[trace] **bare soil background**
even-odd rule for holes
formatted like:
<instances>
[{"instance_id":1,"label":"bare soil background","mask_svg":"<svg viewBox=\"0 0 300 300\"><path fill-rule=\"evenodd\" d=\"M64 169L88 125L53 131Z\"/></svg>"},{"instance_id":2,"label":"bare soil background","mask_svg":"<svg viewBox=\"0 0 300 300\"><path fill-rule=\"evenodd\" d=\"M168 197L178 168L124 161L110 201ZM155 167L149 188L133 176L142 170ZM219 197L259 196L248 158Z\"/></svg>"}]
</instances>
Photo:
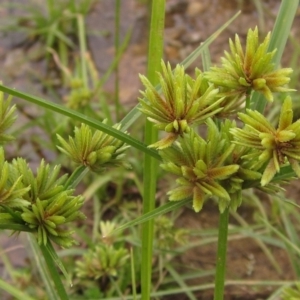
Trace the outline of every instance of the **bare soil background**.
<instances>
[{"instance_id":1,"label":"bare soil background","mask_svg":"<svg viewBox=\"0 0 300 300\"><path fill-rule=\"evenodd\" d=\"M219 63L224 50L228 50L228 39L238 33L243 42L249 28L253 28L258 25L262 36L272 29L281 0L270 0L260 1L263 8L263 17L257 10L254 1L222 0L168 0L167 4L165 38L165 59L174 65L182 60L240 9L243 13L217 39L210 47L211 55L213 63ZM137 104L137 99L141 85L137 74L146 72L147 58L147 29L149 18L149 6L137 0L123 0L121 4L121 37L124 37L128 30L132 30L131 40L122 58L119 66L120 78L121 104L129 108ZM36 77L45 75L45 62L39 58L37 53L42 45L34 44L28 47L25 34L17 32L2 35L0 39L0 78L4 84L45 98L49 98ZM288 259L284 251L277 248L272 249L273 254L281 267L282 273L278 274L269 262L260 248L249 237L230 241L228 247L227 279L263 280L284 280L295 279ZM95 4L86 21L88 37L88 47L101 77L110 65L115 55L114 46L114 1L108 0L102 0ZM214 204L207 204L201 213L196 214L187 209L178 220L177 225L187 228L198 229L216 228L218 223L218 212ZM216 248L210 244L187 251L180 259L180 263L205 269L211 269L215 262ZM260 287L244 286L226 286L226 300L253 300L266 299L274 288L270 286ZM22 240L9 238L2 233L0 243L2 249L7 250L16 267L23 265L27 255ZM26 13L22 8L8 8L7 3L18 3L18 0L10 1L0 0L0 14L1 22ZM30 160L34 164L40 159L26 142L29 137L24 136L24 148L18 150L18 155L22 155ZM239 212L250 223L253 219L253 208L248 205L240 207ZM295 38L300 42L300 11L298 11L291 34ZM288 190L288 196L299 199L299 182L295 182ZM289 42L284 54L283 65L288 66L293 45ZM109 94L114 94L114 76L105 84L105 91ZM212 291L208 290L197 294L198 299L209 300L213 298ZM4 262L0 261L0 273L2 278L6 278ZM192 71L196 66L201 68L201 58L188 69ZM185 299L183 295L175 297L166 297L163 299ZM26 122L26 117L20 116L19 122ZM262 199L266 207L271 204L266 200ZM95 35L95 31L104 33ZM30 105L30 110L36 109ZM199 281L192 284L201 284ZM232 218L231 223L236 223ZM12 157L16 154L11 152Z\"/></svg>"}]
</instances>

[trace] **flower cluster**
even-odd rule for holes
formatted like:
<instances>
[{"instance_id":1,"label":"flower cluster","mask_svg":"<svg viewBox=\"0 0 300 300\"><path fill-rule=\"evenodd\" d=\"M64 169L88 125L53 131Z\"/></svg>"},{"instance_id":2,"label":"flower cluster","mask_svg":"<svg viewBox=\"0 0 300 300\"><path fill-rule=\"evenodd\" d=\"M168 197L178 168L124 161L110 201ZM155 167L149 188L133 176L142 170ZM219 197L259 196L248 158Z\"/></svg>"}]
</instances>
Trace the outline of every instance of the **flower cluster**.
<instances>
[{"instance_id":1,"label":"flower cluster","mask_svg":"<svg viewBox=\"0 0 300 300\"><path fill-rule=\"evenodd\" d=\"M161 89L153 87L143 75L141 79L146 89L142 94L143 98L139 100L141 106L140 110L159 130L163 130L169 134L163 139L149 146L159 148L163 162L160 166L165 170L177 176L177 186L168 192L170 201L177 201L191 196L193 203L193 207L196 212L200 211L205 200L210 197L218 198L219 208L221 212L229 205L235 210L242 202L242 189L255 186L264 190L273 191L278 190L278 185L271 182L274 177L280 170L281 166L290 164L295 173L300 177L300 167L298 163L300 159L300 121L293 122L292 102L289 96L283 103L278 128L274 128L268 120L257 111L247 110L245 114L239 111L245 106L245 96L249 103L251 92L256 91L263 94L269 101L273 101L273 93L293 91L285 86L290 80L291 68L276 69L272 61L276 50L269 51L270 32L260 44L257 29L248 31L245 51L237 34L234 41L229 40L230 52L225 52L225 56L222 60L222 67L213 67L208 71L203 73L196 69L196 75L195 80L186 74L183 67L179 65L172 71L170 65L162 63L162 72L159 76ZM244 128L237 128L236 123L227 119L222 123L220 119L237 113L240 120L245 124ZM202 126L200 136L195 125L206 123L206 137Z\"/></svg>"},{"instance_id":2,"label":"flower cluster","mask_svg":"<svg viewBox=\"0 0 300 300\"><path fill-rule=\"evenodd\" d=\"M10 163L4 160L4 151L0 147L0 167L2 171L0 177L0 214L1 222L22 225L26 230L37 234L38 243L46 245L49 239L63 247L69 247L76 242L72 237L72 231L66 229L66 224L72 221L85 218L83 214L79 211L83 204L83 196L73 196L74 190L65 186L67 176L58 177L60 170L60 166L56 166L52 169L42 160L35 176L24 159L20 158L14 160Z\"/></svg>"},{"instance_id":3,"label":"flower cluster","mask_svg":"<svg viewBox=\"0 0 300 300\"><path fill-rule=\"evenodd\" d=\"M293 122L293 117L292 102L290 97L287 97L284 101L281 110L278 127L276 128L261 114L259 112L248 109L246 113L238 113L239 117L245 124L244 128L235 128L231 129L231 132L234 137L236 143L245 147L251 148L253 150L244 158L252 161L252 167L256 169L264 168L261 180L261 185L264 186L269 183L280 170L281 166L289 163L299 178L300 176L300 167L298 162L300 159L300 120Z\"/></svg>"},{"instance_id":4,"label":"flower cluster","mask_svg":"<svg viewBox=\"0 0 300 300\"><path fill-rule=\"evenodd\" d=\"M129 147L123 143L123 142L109 135L97 130L93 133L90 127L82 123L81 127L75 127L74 134L74 138L70 136L68 142L64 140L61 136L57 135L59 141L62 146L57 148L68 156L77 164L86 166L95 172L101 172L108 166L115 166L124 165L122 158L126 149ZM115 125L114 128L119 129L119 125Z\"/></svg>"},{"instance_id":5,"label":"flower cluster","mask_svg":"<svg viewBox=\"0 0 300 300\"><path fill-rule=\"evenodd\" d=\"M235 37L235 41L229 40L230 50L231 54L225 51L225 57L222 58L222 67L212 67L210 71L206 73L206 78L217 86L224 88L223 95L236 95L240 96L250 94L252 90L262 93L268 101L273 101L273 92L286 92L292 90L283 86L290 81L289 75L292 73L292 69L286 68L275 70L272 60L276 50L269 52L268 48L270 40L270 32L261 44L259 43L257 26L254 30L248 29L246 48L244 52L237 34Z\"/></svg>"},{"instance_id":6,"label":"flower cluster","mask_svg":"<svg viewBox=\"0 0 300 300\"><path fill-rule=\"evenodd\" d=\"M11 166L5 159L4 155L4 151L2 147L0 147L0 171L1 169L0 178L0 205L5 206L10 208L17 207L28 206L30 203L22 198L25 193L29 191L30 187L23 184L22 179L22 175L17 175L13 170Z\"/></svg>"},{"instance_id":7,"label":"flower cluster","mask_svg":"<svg viewBox=\"0 0 300 300\"><path fill-rule=\"evenodd\" d=\"M129 257L128 252L125 248L116 249L113 245L102 244L98 245L93 249L88 250L84 255L82 260L76 262L77 266L76 269L76 273L78 277L96 280L102 277L116 276L120 270L126 263Z\"/></svg>"},{"instance_id":8,"label":"flower cluster","mask_svg":"<svg viewBox=\"0 0 300 300\"><path fill-rule=\"evenodd\" d=\"M206 123L208 127L208 133L205 140L192 130L181 138L170 148L160 151L163 161L161 167L165 170L178 176L177 182L177 187L169 192L169 199L172 201L182 200L188 197L192 197L193 201L193 207L196 212L200 211L206 198L214 196L218 198L220 211L223 211L230 202L230 196L228 192L221 183L235 174L239 169L239 165L235 164L227 163L227 159L232 155L235 145L230 145L227 138L223 138L223 133L219 131L212 119L208 119Z\"/></svg>"},{"instance_id":9,"label":"flower cluster","mask_svg":"<svg viewBox=\"0 0 300 300\"><path fill-rule=\"evenodd\" d=\"M118 238L118 246L115 245L115 238L117 237L112 234L113 230L117 227L117 223L113 221L101 221L99 225L101 241L96 247L90 249L83 255L82 259L76 262L76 269L75 271L78 277L95 280L105 277L117 276L122 271L123 267L127 264L129 256L128 250L124 246L122 242Z\"/></svg>"},{"instance_id":10,"label":"flower cluster","mask_svg":"<svg viewBox=\"0 0 300 300\"><path fill-rule=\"evenodd\" d=\"M142 82L146 88L145 92L141 92L143 97L139 99L141 106L140 111L147 116L149 120L155 124L155 127L168 133L167 136L158 142L150 146L160 149L169 147L177 138L185 133L189 132L191 125L196 125L204 122L209 117L213 116L222 110L219 105L223 99L221 98L217 99L216 97L218 90L208 83L203 74L197 69L195 73L196 79L193 79L185 73L183 66L177 65L173 73L170 64L161 63L162 73L159 73L162 95L161 95L145 76L140 76Z\"/></svg>"},{"instance_id":11,"label":"flower cluster","mask_svg":"<svg viewBox=\"0 0 300 300\"><path fill-rule=\"evenodd\" d=\"M34 230L37 234L38 243L46 245L49 239L66 248L75 243L72 237L73 231L65 228L66 223L76 220L83 219L86 217L79 211L83 204L83 196L73 196L74 190L65 186L67 176L58 177L60 170L60 166L55 166L52 170L49 165L42 161L36 172L36 176L34 175L24 159L18 158L11 163L16 173L23 174L22 180L24 185L30 187L22 197L30 204L22 207L20 215L26 226Z\"/></svg>"}]
</instances>

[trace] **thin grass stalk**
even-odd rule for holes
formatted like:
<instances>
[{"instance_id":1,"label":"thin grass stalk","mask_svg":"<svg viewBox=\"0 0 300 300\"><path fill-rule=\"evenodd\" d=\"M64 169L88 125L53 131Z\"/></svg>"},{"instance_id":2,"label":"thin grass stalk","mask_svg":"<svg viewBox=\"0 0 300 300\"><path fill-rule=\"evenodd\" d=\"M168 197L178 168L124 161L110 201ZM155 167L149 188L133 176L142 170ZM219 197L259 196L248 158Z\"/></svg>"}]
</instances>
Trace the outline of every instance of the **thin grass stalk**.
<instances>
[{"instance_id":1,"label":"thin grass stalk","mask_svg":"<svg viewBox=\"0 0 300 300\"><path fill-rule=\"evenodd\" d=\"M23 92L18 91L0 84L0 91L2 91L18 98L20 98L44 108L49 109L58 113L66 116L83 123L110 135L139 150L152 156L158 160L161 160L161 158L156 150L149 148L138 140L123 132L105 124L93 118L91 118L83 114L59 104L49 101L43 99Z\"/></svg>"},{"instance_id":2,"label":"thin grass stalk","mask_svg":"<svg viewBox=\"0 0 300 300\"><path fill-rule=\"evenodd\" d=\"M56 288L57 293L59 296L61 300L69 300L69 298L64 287L64 284L62 283L60 275L57 269L57 266L50 253L47 247L42 244L40 247L41 251L46 263L49 272L54 284ZM49 243L50 243L49 239L48 242Z\"/></svg>"},{"instance_id":3,"label":"thin grass stalk","mask_svg":"<svg viewBox=\"0 0 300 300\"><path fill-rule=\"evenodd\" d=\"M295 15L297 11L299 3L299 0L288 0L290 1L283 0L280 7L275 23L274 28L272 32L271 38L268 50L271 51L277 48L277 50L273 58L273 61L276 67L279 65L289 35ZM252 108L262 113L264 111L267 101L264 96L260 93L254 92L251 100Z\"/></svg>"},{"instance_id":4,"label":"thin grass stalk","mask_svg":"<svg viewBox=\"0 0 300 300\"><path fill-rule=\"evenodd\" d=\"M133 248L130 248L130 253L131 269L132 284L132 288L133 298L135 300L137 299L136 282L135 273L136 275L134 260L134 255L133 250L134 252Z\"/></svg>"},{"instance_id":5,"label":"thin grass stalk","mask_svg":"<svg viewBox=\"0 0 300 300\"><path fill-rule=\"evenodd\" d=\"M252 238L256 243L262 250L268 259L271 264L277 272L279 274L281 274L281 269L270 249L268 247L262 240L253 236ZM231 211L231 214L237 221L241 226L242 228L247 229L249 228L249 224L245 221L243 217L238 214L237 212Z\"/></svg>"},{"instance_id":6,"label":"thin grass stalk","mask_svg":"<svg viewBox=\"0 0 300 300\"><path fill-rule=\"evenodd\" d=\"M228 227L229 209L230 208L226 208L226 209L220 216L219 222L218 239L217 261L215 277L215 283L214 300L222 300L223 298L225 279L227 249ZM202 59L203 67L204 71L209 70L211 63L210 57L210 53L208 47L205 47L202 54ZM218 126L218 120L216 120Z\"/></svg>"},{"instance_id":7,"label":"thin grass stalk","mask_svg":"<svg viewBox=\"0 0 300 300\"><path fill-rule=\"evenodd\" d=\"M7 248L9 249L4 250L0 244L0 258L2 262L2 267L4 267L6 274L8 274L10 278L14 281L16 278L13 265L12 264L6 253L6 252L11 251L12 247Z\"/></svg>"},{"instance_id":8,"label":"thin grass stalk","mask_svg":"<svg viewBox=\"0 0 300 300\"><path fill-rule=\"evenodd\" d=\"M226 286L240 286L261 287L259 286L267 287L269 286L276 287L284 285L287 287L288 286L294 285L298 283L298 281L282 281L284 280L278 281L270 281L264 280L266 281L258 280L230 280L226 281ZM180 288L172 288L174 289L162 290L164 291L153 292L150 299L157 299L153 297L160 297L174 295L182 293L184 291ZM187 290L197 292L208 290L212 289L214 284L210 283L206 284L203 284L195 286L189 286ZM118 297L110 297L105 299L106 300L120 300L120 298ZM126 300L132 300L134 296L126 296ZM137 299L141 299L141 295L137 295ZM270 300L269 297L268 300ZM277 297L276 300L278 299Z\"/></svg>"},{"instance_id":9,"label":"thin grass stalk","mask_svg":"<svg viewBox=\"0 0 300 300\"><path fill-rule=\"evenodd\" d=\"M282 221L284 226L285 232L287 236L291 242L297 245L298 243L299 237L296 231L296 227L295 221L290 218L290 215L288 215L286 210L284 206L286 205L285 203L280 200L283 200L284 198L283 194L279 199L278 204L280 208L280 213ZM287 252L288 253L292 268L293 268L295 277L299 279L300 273L300 268L299 259L292 250L290 246L286 244Z\"/></svg>"},{"instance_id":10,"label":"thin grass stalk","mask_svg":"<svg viewBox=\"0 0 300 300\"><path fill-rule=\"evenodd\" d=\"M120 47L119 43L120 31L120 0L116 0L115 9L115 42L114 40L115 48L115 52L117 56L119 52L119 47ZM119 92L119 64L116 64L115 73L115 106L116 116L116 120L119 121L120 115L120 111Z\"/></svg>"},{"instance_id":11,"label":"thin grass stalk","mask_svg":"<svg viewBox=\"0 0 300 300\"><path fill-rule=\"evenodd\" d=\"M54 18L54 0L47 0L47 4L48 18L51 19L52 19L53 16Z\"/></svg>"},{"instance_id":12,"label":"thin grass stalk","mask_svg":"<svg viewBox=\"0 0 300 300\"><path fill-rule=\"evenodd\" d=\"M88 77L87 72L86 55L87 51L86 40L85 30L84 19L83 15L79 14L77 16L78 32L80 48L80 52L81 70L81 74L84 86L87 90L88 86Z\"/></svg>"},{"instance_id":13,"label":"thin grass stalk","mask_svg":"<svg viewBox=\"0 0 300 300\"><path fill-rule=\"evenodd\" d=\"M59 39L58 42L58 47L59 57L61 65L67 68L68 68L68 58L69 54L68 51L68 47L66 43L63 40ZM63 86L67 86L68 82L68 77L66 73L64 72L62 72L62 80ZM65 33L66 21L62 21L61 23L61 27L63 31Z\"/></svg>"},{"instance_id":14,"label":"thin grass stalk","mask_svg":"<svg viewBox=\"0 0 300 300\"><path fill-rule=\"evenodd\" d=\"M74 170L72 174L68 179L65 185L67 189L75 189L78 184L80 183L90 170L88 167L84 166L79 166Z\"/></svg>"},{"instance_id":15,"label":"thin grass stalk","mask_svg":"<svg viewBox=\"0 0 300 300\"><path fill-rule=\"evenodd\" d=\"M48 298L52 300L59 300L59 299L58 295L53 287L52 279L51 278L50 274L47 269L47 267L41 255L41 252L39 247L35 238L32 234L27 234L28 241L32 251L33 257L34 260L38 271L44 284L47 295Z\"/></svg>"},{"instance_id":16,"label":"thin grass stalk","mask_svg":"<svg viewBox=\"0 0 300 300\"><path fill-rule=\"evenodd\" d=\"M170 274L182 289L183 291L190 300L197 300L195 296L192 292L188 290L188 286L185 282L181 275L173 268L171 264L167 264L166 267L166 268Z\"/></svg>"},{"instance_id":17,"label":"thin grass stalk","mask_svg":"<svg viewBox=\"0 0 300 300\"><path fill-rule=\"evenodd\" d=\"M158 0L152 2L151 20L149 42L147 76L150 82L155 85L158 83L158 77L156 72L160 69L161 60L163 56L163 39L165 10L165 0ZM151 291L152 265L153 248L154 228L154 220L153 219L144 223L142 227L142 254L141 276L142 296L142 300L149 300ZM144 174L143 179L144 181L143 214L151 212L155 207L156 180L158 165L158 161L147 155L145 155L144 166ZM145 143L148 145L157 141L158 137L158 132L147 119L145 127Z\"/></svg>"},{"instance_id":18,"label":"thin grass stalk","mask_svg":"<svg viewBox=\"0 0 300 300\"><path fill-rule=\"evenodd\" d=\"M223 300L224 294L225 278L226 266L227 246L228 230L229 208L228 206L224 211L224 212L220 214L219 224L218 239L217 261L216 264L215 283L214 294L214 300Z\"/></svg>"},{"instance_id":19,"label":"thin grass stalk","mask_svg":"<svg viewBox=\"0 0 300 300\"><path fill-rule=\"evenodd\" d=\"M22 300L35 300L35 299L31 297L24 293L24 291L20 291L20 289L6 282L0 278L0 289L5 291L11 295L15 297L15 299Z\"/></svg>"},{"instance_id":20,"label":"thin grass stalk","mask_svg":"<svg viewBox=\"0 0 300 300\"><path fill-rule=\"evenodd\" d=\"M201 54L203 69L204 73L205 72L209 70L211 66L211 57L210 55L209 46L205 46L203 49L202 53Z\"/></svg>"}]
</instances>

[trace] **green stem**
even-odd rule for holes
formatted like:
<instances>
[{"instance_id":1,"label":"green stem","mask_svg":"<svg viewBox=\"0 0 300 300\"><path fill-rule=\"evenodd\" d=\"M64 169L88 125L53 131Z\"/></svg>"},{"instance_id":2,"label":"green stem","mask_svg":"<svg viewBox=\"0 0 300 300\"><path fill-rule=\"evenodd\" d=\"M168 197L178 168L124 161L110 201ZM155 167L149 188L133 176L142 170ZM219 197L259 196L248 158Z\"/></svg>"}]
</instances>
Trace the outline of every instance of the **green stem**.
<instances>
[{"instance_id":1,"label":"green stem","mask_svg":"<svg viewBox=\"0 0 300 300\"><path fill-rule=\"evenodd\" d=\"M54 18L54 7L55 3L54 5L54 0L47 0L47 4L48 18L51 19L52 19L53 16Z\"/></svg>"},{"instance_id":2,"label":"green stem","mask_svg":"<svg viewBox=\"0 0 300 300\"><path fill-rule=\"evenodd\" d=\"M45 290L47 294L48 299L55 300L59 300L59 297L55 290L53 285L53 281L51 277L42 255L41 256L41 251L39 246L36 240L36 237L32 234L28 234L27 236L29 245L31 246L32 258L35 261L36 267L38 271L44 285Z\"/></svg>"},{"instance_id":3,"label":"green stem","mask_svg":"<svg viewBox=\"0 0 300 300\"><path fill-rule=\"evenodd\" d=\"M150 28L147 77L154 86L158 83L158 77L156 72L160 69L161 60L163 55L163 35L164 27L165 5L165 0L152 1L151 21ZM153 219L144 223L142 227L142 259L141 274L142 296L142 300L149 300L151 291L152 266L153 250L154 228L154 220ZM144 175L143 179L144 181L143 214L151 212L155 207L156 179L157 175L158 161L147 155L145 155L144 168ZM146 120L145 133L145 144L151 144L157 141L158 137L158 132L150 122Z\"/></svg>"},{"instance_id":4,"label":"green stem","mask_svg":"<svg viewBox=\"0 0 300 300\"><path fill-rule=\"evenodd\" d=\"M85 89L89 88L88 87L88 77L87 73L86 56L87 49L86 42L85 27L84 23L84 19L83 15L79 14L77 17L78 28L78 32L80 48L81 68L81 73L84 86Z\"/></svg>"},{"instance_id":5,"label":"green stem","mask_svg":"<svg viewBox=\"0 0 300 300\"><path fill-rule=\"evenodd\" d=\"M18 288L14 286L9 284L3 280L1 278L0 281L0 289L4 290L10 294L11 295L15 297L15 299L24 300L33 300L35 299L31 297L24 293L25 292L18 289Z\"/></svg>"},{"instance_id":6,"label":"green stem","mask_svg":"<svg viewBox=\"0 0 300 300\"><path fill-rule=\"evenodd\" d=\"M120 25L120 0L116 0L115 9L115 52L117 56L119 52L119 45ZM120 115L120 111L119 92L119 64L117 64L115 70L115 104L116 116L116 120L119 121Z\"/></svg>"},{"instance_id":7,"label":"green stem","mask_svg":"<svg viewBox=\"0 0 300 300\"><path fill-rule=\"evenodd\" d=\"M81 166L77 167L68 179L65 185L66 188L71 189L75 189L77 185L81 182L84 177L86 176L90 169L88 167L84 166Z\"/></svg>"},{"instance_id":8,"label":"green stem","mask_svg":"<svg viewBox=\"0 0 300 300\"><path fill-rule=\"evenodd\" d=\"M228 227L229 211L229 207L227 207L224 211L224 212L220 214L219 225L218 240L217 261L215 277L215 281L214 300L223 300L224 289L225 281L226 261L227 247Z\"/></svg>"},{"instance_id":9,"label":"green stem","mask_svg":"<svg viewBox=\"0 0 300 300\"><path fill-rule=\"evenodd\" d=\"M246 99L245 104L246 102L245 109L246 110L252 108L250 107L251 105L251 89L249 93L248 91L246 94Z\"/></svg>"},{"instance_id":10,"label":"green stem","mask_svg":"<svg viewBox=\"0 0 300 300\"><path fill-rule=\"evenodd\" d=\"M43 245L40 245L40 248L44 258L50 274L56 288L58 294L61 300L67 300L69 299L64 287L63 283L62 283L60 275L57 269L56 264L53 259L47 247ZM50 241L47 242L50 243Z\"/></svg>"}]
</instances>

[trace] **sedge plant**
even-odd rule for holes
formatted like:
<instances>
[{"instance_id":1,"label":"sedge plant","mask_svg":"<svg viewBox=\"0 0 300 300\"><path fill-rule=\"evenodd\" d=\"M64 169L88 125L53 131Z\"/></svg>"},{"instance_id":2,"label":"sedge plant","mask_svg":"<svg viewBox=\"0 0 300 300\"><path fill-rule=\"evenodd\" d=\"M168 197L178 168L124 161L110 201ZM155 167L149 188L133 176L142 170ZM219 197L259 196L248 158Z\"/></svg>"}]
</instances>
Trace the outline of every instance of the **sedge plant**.
<instances>
[{"instance_id":1,"label":"sedge plant","mask_svg":"<svg viewBox=\"0 0 300 300\"><path fill-rule=\"evenodd\" d=\"M142 299L149 300L151 293L152 245L154 237L153 217L189 204L197 214L204 208L205 202L214 200L219 208L220 216L214 299L221 300L224 294L229 209L236 210L242 203L242 190L250 187L273 193L277 191L280 184L300 175L299 164L300 159L299 146L300 140L299 121L294 121L292 102L289 96L284 97L277 126L272 125L264 115L265 101L274 101L274 93L284 93L293 91L286 86L290 79L291 69L277 68L274 32L260 43L258 28L248 30L245 49L237 35L234 41L230 40L230 53L226 52L220 67L213 67L206 71L195 69L195 76L188 75L182 65L176 66L174 70L157 55L149 68L147 76L140 76L145 88L139 101L138 107L132 110L119 125L111 126L54 103L1 86L1 90L85 123L75 128L74 137L70 136L68 141L58 135L59 149L78 165L71 175L60 175L60 165L52 167L42 160L35 173L23 158L17 158L10 162L5 159L5 148L1 147L0 156L1 175L0 180L0 229L29 232L34 236L45 259L60 299L69 299L55 266L57 265L65 272L53 247L53 243L66 248L76 243L70 222L85 219L81 209L84 200L82 196L73 194L76 186L88 171L99 173L111 166L126 165L123 156L128 144L145 153L144 203L143 216L122 227L144 222L142 241L142 268L141 277ZM87 253L77 267L78 276L90 276L95 279L104 275L113 276L129 254L123 248L115 249L110 245L98 245ZM154 210L155 200L157 160L163 169L176 177L175 183L168 192L170 202ZM0 94L0 145L13 140L7 131L14 121L14 111ZM125 132L130 125L129 118L143 113L147 118L145 145ZM163 24L164 1L154 1L153 6L153 23ZM158 49L154 45L162 43L162 36L155 40L158 30L151 32L154 41L149 56ZM279 17L294 13L293 9L283 2ZM157 130L166 132L159 142ZM110 255L116 260L114 265L109 264ZM265 97L262 103L258 103L260 97ZM300 1L291 1L295 6ZM282 49L281 43L278 52Z\"/></svg>"}]
</instances>

